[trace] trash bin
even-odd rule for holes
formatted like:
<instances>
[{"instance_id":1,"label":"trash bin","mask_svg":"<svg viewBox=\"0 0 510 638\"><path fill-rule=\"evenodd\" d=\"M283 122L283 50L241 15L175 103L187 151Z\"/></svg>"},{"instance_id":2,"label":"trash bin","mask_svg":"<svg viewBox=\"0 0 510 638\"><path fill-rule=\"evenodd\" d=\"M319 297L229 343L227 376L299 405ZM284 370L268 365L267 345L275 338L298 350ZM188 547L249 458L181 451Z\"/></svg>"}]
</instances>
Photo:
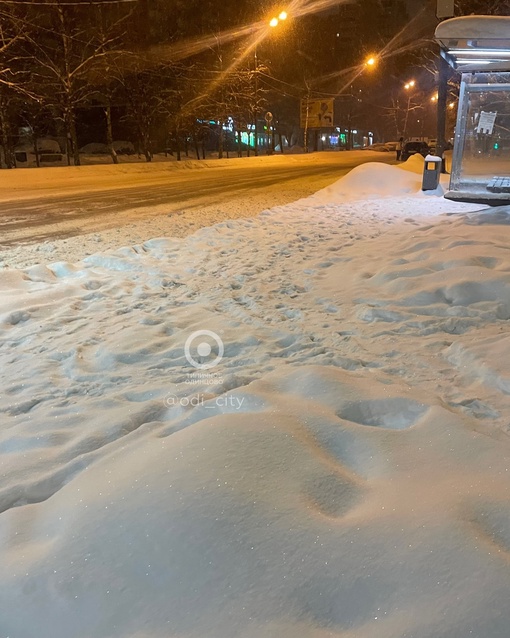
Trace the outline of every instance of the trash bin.
<instances>
[{"instance_id":1,"label":"trash bin","mask_svg":"<svg viewBox=\"0 0 510 638\"><path fill-rule=\"evenodd\" d=\"M422 187L422 191L435 190L438 188L442 165L442 160L439 156L427 155L425 158Z\"/></svg>"}]
</instances>

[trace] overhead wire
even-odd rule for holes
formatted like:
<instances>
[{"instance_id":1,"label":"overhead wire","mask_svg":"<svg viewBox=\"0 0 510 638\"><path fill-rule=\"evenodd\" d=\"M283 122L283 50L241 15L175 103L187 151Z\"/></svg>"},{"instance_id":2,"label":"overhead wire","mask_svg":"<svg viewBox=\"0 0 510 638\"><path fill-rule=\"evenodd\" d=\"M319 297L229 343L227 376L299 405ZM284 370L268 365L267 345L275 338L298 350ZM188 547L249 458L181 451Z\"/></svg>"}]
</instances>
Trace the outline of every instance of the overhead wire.
<instances>
[{"instance_id":1,"label":"overhead wire","mask_svg":"<svg viewBox=\"0 0 510 638\"><path fill-rule=\"evenodd\" d=\"M72 2L65 0L61 2L57 1L50 1L42 0L44 1L22 0L0 0L0 5L4 4L30 6L94 6L110 4L120 4L135 3L140 0L107 0L93 1L89 0L77 1Z\"/></svg>"}]
</instances>

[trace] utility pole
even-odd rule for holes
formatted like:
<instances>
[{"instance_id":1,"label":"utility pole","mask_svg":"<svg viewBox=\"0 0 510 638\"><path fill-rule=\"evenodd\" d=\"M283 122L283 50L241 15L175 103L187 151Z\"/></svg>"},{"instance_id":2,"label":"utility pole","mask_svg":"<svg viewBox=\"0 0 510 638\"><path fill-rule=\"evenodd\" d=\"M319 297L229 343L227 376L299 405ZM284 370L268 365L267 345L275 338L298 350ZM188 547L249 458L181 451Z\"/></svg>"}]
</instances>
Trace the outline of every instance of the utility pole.
<instances>
[{"instance_id":1,"label":"utility pole","mask_svg":"<svg viewBox=\"0 0 510 638\"><path fill-rule=\"evenodd\" d=\"M446 173L445 163L443 158L446 145L445 133L446 131L446 119L447 97L447 85L449 69L448 64L440 53L439 58L438 94L437 103L437 141L436 152L437 156L443 159L442 166L442 173Z\"/></svg>"},{"instance_id":2,"label":"utility pole","mask_svg":"<svg viewBox=\"0 0 510 638\"><path fill-rule=\"evenodd\" d=\"M411 95L409 92L408 96L407 105L404 123L403 132L404 139L408 139L408 122L409 114L411 106L410 107L411 101Z\"/></svg>"},{"instance_id":3,"label":"utility pole","mask_svg":"<svg viewBox=\"0 0 510 638\"><path fill-rule=\"evenodd\" d=\"M354 101L353 84L351 84L350 87L349 105L348 116L348 129L347 146L347 150L352 150L353 148L352 120L353 113Z\"/></svg>"},{"instance_id":4,"label":"utility pole","mask_svg":"<svg viewBox=\"0 0 510 638\"><path fill-rule=\"evenodd\" d=\"M308 153L309 148L308 147L308 141L309 119L310 95L311 95L310 86L305 78L306 89L307 87L306 102L306 115L304 131L304 153Z\"/></svg>"},{"instance_id":5,"label":"utility pole","mask_svg":"<svg viewBox=\"0 0 510 638\"><path fill-rule=\"evenodd\" d=\"M445 135L446 131L447 88L449 69L448 64L439 51L438 74L438 88L437 111L437 140L436 153L442 160L442 173L446 173L444 154L446 143ZM436 16L439 20L454 17L455 13L454 0L437 0Z\"/></svg>"},{"instance_id":6,"label":"utility pole","mask_svg":"<svg viewBox=\"0 0 510 638\"><path fill-rule=\"evenodd\" d=\"M257 48L255 48L255 78L254 76L255 84L255 95L254 118L255 122L254 123L254 152L255 156L258 156L258 61Z\"/></svg>"}]
</instances>

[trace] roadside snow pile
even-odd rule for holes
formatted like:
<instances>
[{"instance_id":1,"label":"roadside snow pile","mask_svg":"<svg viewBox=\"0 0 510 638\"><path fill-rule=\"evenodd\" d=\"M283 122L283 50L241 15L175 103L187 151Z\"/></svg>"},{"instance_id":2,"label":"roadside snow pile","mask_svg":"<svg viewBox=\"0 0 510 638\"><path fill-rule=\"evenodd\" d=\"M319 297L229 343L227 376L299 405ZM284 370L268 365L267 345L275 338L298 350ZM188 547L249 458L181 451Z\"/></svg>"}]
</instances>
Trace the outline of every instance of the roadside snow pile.
<instances>
[{"instance_id":1,"label":"roadside snow pile","mask_svg":"<svg viewBox=\"0 0 510 638\"><path fill-rule=\"evenodd\" d=\"M424 162L424 158L420 155L411 157L405 163L395 166L374 162L367 163L356 167L345 176L333 184L319 191L309 198L311 203L320 202L331 204L339 204L353 201L366 200L375 200L383 198L393 198L405 196L420 196L424 194L421 189ZM430 194L441 196L445 193L440 185L437 190Z\"/></svg>"},{"instance_id":2,"label":"roadside snow pile","mask_svg":"<svg viewBox=\"0 0 510 638\"><path fill-rule=\"evenodd\" d=\"M395 167L378 173L378 189L394 178L399 197L334 204L342 189L350 193L361 178L355 175L331 193L266 212L257 218L224 222L183 239L155 239L129 248L96 254L77 264L61 262L19 271L0 271L1 468L0 503L0 636L37 636L41 638L257 638L267 636L310 638L430 638L507 638L510 619L510 481L508 331L510 312L510 226L494 213L487 224L483 213L437 218L443 212L474 211L473 206L405 195L416 178Z\"/></svg>"},{"instance_id":3,"label":"roadside snow pile","mask_svg":"<svg viewBox=\"0 0 510 638\"><path fill-rule=\"evenodd\" d=\"M398 166L401 170L405 170L412 171L421 175L423 173L424 161L425 161L422 155L418 153L413 154L406 161L399 164Z\"/></svg>"}]
</instances>

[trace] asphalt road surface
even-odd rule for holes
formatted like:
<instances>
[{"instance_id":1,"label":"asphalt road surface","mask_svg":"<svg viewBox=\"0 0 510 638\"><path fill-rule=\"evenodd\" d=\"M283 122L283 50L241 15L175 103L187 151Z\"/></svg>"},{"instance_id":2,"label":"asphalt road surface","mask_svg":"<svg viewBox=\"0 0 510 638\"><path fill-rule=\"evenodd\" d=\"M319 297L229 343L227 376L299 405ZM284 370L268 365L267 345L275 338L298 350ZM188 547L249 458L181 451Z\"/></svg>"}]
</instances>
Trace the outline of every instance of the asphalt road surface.
<instances>
[{"instance_id":1,"label":"asphalt road surface","mask_svg":"<svg viewBox=\"0 0 510 638\"><path fill-rule=\"evenodd\" d=\"M168 165L158 163L137 170L135 165L85 167L78 180L74 180L73 168L20 169L15 171L0 171L0 246L34 243L49 239L75 236L117 227L158 215L169 215L185 209L190 211L213 205L224 206L228 204L246 202L247 215L253 215L272 205L281 205L309 195L339 179L357 165L370 161L394 162L393 154L365 152L346 153L321 153L302 158L258 158L231 161L231 165L215 167L210 161L207 168L168 170ZM16 187L9 187L9 172ZM40 178L47 175L46 182ZM38 170L46 172L37 175Z\"/></svg>"}]
</instances>

